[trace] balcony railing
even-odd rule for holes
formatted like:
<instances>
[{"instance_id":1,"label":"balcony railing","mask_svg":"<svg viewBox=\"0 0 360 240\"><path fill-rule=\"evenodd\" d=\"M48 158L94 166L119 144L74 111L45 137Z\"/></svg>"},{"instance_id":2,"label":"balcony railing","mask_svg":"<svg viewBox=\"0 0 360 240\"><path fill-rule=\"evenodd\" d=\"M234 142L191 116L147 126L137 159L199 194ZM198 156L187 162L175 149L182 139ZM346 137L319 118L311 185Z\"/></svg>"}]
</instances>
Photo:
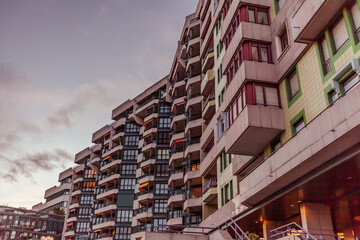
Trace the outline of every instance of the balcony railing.
<instances>
[{"instance_id":1,"label":"balcony railing","mask_svg":"<svg viewBox=\"0 0 360 240\"><path fill-rule=\"evenodd\" d=\"M213 179L209 179L211 180L206 184L205 185L202 192L204 195L210 188L214 188L217 187L217 178L211 178Z\"/></svg>"},{"instance_id":2,"label":"balcony railing","mask_svg":"<svg viewBox=\"0 0 360 240\"><path fill-rule=\"evenodd\" d=\"M203 110L204 110L209 102L213 100L215 100L215 94L214 93L210 93L207 98L205 102L204 101Z\"/></svg>"},{"instance_id":3,"label":"balcony railing","mask_svg":"<svg viewBox=\"0 0 360 240\"><path fill-rule=\"evenodd\" d=\"M326 60L323 64L324 75L325 75L331 71L332 69L332 67L330 59Z\"/></svg>"},{"instance_id":4,"label":"balcony railing","mask_svg":"<svg viewBox=\"0 0 360 240\"><path fill-rule=\"evenodd\" d=\"M151 207L144 207L140 208L134 210L134 215L135 215L146 212L151 213L153 212L153 208Z\"/></svg>"},{"instance_id":5,"label":"balcony railing","mask_svg":"<svg viewBox=\"0 0 360 240\"><path fill-rule=\"evenodd\" d=\"M115 221L115 217L104 217L102 218L96 218L93 220L93 224L95 225L104 223L112 221Z\"/></svg>"}]
</instances>

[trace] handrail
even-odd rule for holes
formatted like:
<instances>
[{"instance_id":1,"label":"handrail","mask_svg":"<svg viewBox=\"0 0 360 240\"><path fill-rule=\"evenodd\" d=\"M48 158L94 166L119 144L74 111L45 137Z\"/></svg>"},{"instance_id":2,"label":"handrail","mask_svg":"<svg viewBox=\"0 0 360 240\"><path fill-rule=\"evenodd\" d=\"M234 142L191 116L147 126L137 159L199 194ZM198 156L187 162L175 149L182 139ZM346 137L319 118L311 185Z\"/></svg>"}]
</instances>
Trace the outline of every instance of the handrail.
<instances>
[{"instance_id":1,"label":"handrail","mask_svg":"<svg viewBox=\"0 0 360 240\"><path fill-rule=\"evenodd\" d=\"M250 238L248 236L240 227L233 219L229 219L231 220L229 221L231 224L227 226L233 227L231 228L234 230L236 237L236 239L245 240L250 240Z\"/></svg>"},{"instance_id":2,"label":"handrail","mask_svg":"<svg viewBox=\"0 0 360 240\"><path fill-rule=\"evenodd\" d=\"M294 234L301 236L302 239L306 239L319 240L316 238L298 224L295 222L291 222L291 223L284 225L274 229L270 230L271 233L276 233L272 235L271 238L280 238L285 236L289 234Z\"/></svg>"},{"instance_id":3,"label":"handrail","mask_svg":"<svg viewBox=\"0 0 360 240\"><path fill-rule=\"evenodd\" d=\"M216 228L208 227L193 226L187 225L166 225L160 224L155 227L154 232L176 233L183 234L185 233L190 234L208 235L210 231L205 232L205 230L216 230ZM173 229L169 229L169 227L186 228L200 229L202 230L201 232L191 231L186 231ZM165 228L167 229L160 229L160 227Z\"/></svg>"}]
</instances>

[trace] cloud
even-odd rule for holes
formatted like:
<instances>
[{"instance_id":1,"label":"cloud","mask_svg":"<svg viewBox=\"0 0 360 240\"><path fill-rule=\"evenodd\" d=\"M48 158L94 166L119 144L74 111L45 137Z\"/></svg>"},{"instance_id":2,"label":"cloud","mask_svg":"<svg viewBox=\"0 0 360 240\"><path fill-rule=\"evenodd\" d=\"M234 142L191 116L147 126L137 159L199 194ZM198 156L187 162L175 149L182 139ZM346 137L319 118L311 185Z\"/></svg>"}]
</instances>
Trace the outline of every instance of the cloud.
<instances>
[{"instance_id":1,"label":"cloud","mask_svg":"<svg viewBox=\"0 0 360 240\"><path fill-rule=\"evenodd\" d=\"M108 111L115 107L123 101L129 98L136 96L135 94L140 92L148 83L139 77L131 76L128 81L112 80L100 80L94 83L85 84L78 87L72 98L61 106L52 114L46 118L46 123L51 127L65 127L69 128L73 126L74 119L84 114L86 110L91 109L101 108L101 112L110 115Z\"/></svg>"},{"instance_id":2,"label":"cloud","mask_svg":"<svg viewBox=\"0 0 360 240\"><path fill-rule=\"evenodd\" d=\"M0 173L0 178L1 178L10 182L17 182L18 177L26 177L31 179L33 175L40 171L50 171L59 167L64 169L66 163L73 160L72 155L63 149L57 148L50 152L46 151L33 153L34 154L26 154L18 158L14 159L10 159L0 154L0 160L7 162L7 166L6 173Z\"/></svg>"}]
</instances>

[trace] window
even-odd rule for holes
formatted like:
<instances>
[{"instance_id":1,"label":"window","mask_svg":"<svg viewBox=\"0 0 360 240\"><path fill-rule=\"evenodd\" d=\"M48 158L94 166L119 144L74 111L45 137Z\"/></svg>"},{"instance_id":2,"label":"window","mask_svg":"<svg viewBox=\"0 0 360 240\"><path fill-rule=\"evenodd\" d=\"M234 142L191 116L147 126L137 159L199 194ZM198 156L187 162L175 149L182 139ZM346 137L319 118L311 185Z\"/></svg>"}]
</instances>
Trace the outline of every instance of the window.
<instances>
[{"instance_id":1,"label":"window","mask_svg":"<svg viewBox=\"0 0 360 240\"><path fill-rule=\"evenodd\" d=\"M136 173L137 165L122 165L121 170L121 174L128 175L135 175Z\"/></svg>"},{"instance_id":2,"label":"window","mask_svg":"<svg viewBox=\"0 0 360 240\"><path fill-rule=\"evenodd\" d=\"M115 220L119 223L127 222L131 222L132 220L133 212L132 208L131 210L118 210L117 215L117 219Z\"/></svg>"},{"instance_id":3,"label":"window","mask_svg":"<svg viewBox=\"0 0 360 240\"><path fill-rule=\"evenodd\" d=\"M263 10L258 10L257 15L258 19L258 23L267 25L269 24L268 13L267 11Z\"/></svg>"},{"instance_id":4,"label":"window","mask_svg":"<svg viewBox=\"0 0 360 240\"><path fill-rule=\"evenodd\" d=\"M330 59L329 51L327 43L325 36L324 36L321 41L321 46L322 62L323 60L322 64L324 75L331 71L332 67Z\"/></svg>"},{"instance_id":5,"label":"window","mask_svg":"<svg viewBox=\"0 0 360 240\"><path fill-rule=\"evenodd\" d=\"M134 190L135 188L136 179L120 179L120 190Z\"/></svg>"},{"instance_id":6,"label":"window","mask_svg":"<svg viewBox=\"0 0 360 240\"><path fill-rule=\"evenodd\" d=\"M93 190L95 186L95 182L83 182L82 190L85 191L93 191Z\"/></svg>"},{"instance_id":7,"label":"window","mask_svg":"<svg viewBox=\"0 0 360 240\"><path fill-rule=\"evenodd\" d=\"M156 165L156 176L159 177L168 177L169 175L169 165L165 164L163 165Z\"/></svg>"},{"instance_id":8,"label":"window","mask_svg":"<svg viewBox=\"0 0 360 240\"><path fill-rule=\"evenodd\" d=\"M355 29L355 34L357 42L359 42L360 40L360 16L359 5L355 2L351 9L351 13Z\"/></svg>"},{"instance_id":9,"label":"window","mask_svg":"<svg viewBox=\"0 0 360 240\"><path fill-rule=\"evenodd\" d=\"M138 152L138 150L123 150L123 156L122 160L137 160Z\"/></svg>"},{"instance_id":10,"label":"window","mask_svg":"<svg viewBox=\"0 0 360 240\"><path fill-rule=\"evenodd\" d=\"M125 136L125 140L124 145L127 146L138 146L139 136Z\"/></svg>"},{"instance_id":11,"label":"window","mask_svg":"<svg viewBox=\"0 0 360 240\"><path fill-rule=\"evenodd\" d=\"M158 132L158 143L161 144L169 144L170 142L170 136L168 132Z\"/></svg>"},{"instance_id":12,"label":"window","mask_svg":"<svg viewBox=\"0 0 360 240\"><path fill-rule=\"evenodd\" d=\"M305 127L305 122L303 117L300 118L300 119L293 124L293 133L295 134L297 133Z\"/></svg>"},{"instance_id":13,"label":"window","mask_svg":"<svg viewBox=\"0 0 360 240\"><path fill-rule=\"evenodd\" d=\"M170 128L171 120L170 118L160 118L159 117L158 128Z\"/></svg>"},{"instance_id":14,"label":"window","mask_svg":"<svg viewBox=\"0 0 360 240\"><path fill-rule=\"evenodd\" d=\"M76 232L87 232L89 228L89 222L77 222L76 225Z\"/></svg>"},{"instance_id":15,"label":"window","mask_svg":"<svg viewBox=\"0 0 360 240\"><path fill-rule=\"evenodd\" d=\"M167 221L167 219L160 219L157 218L153 219L153 226L154 230L158 225L159 227L158 229L161 230L165 230L166 228L166 226L159 226L160 225L166 225Z\"/></svg>"},{"instance_id":16,"label":"window","mask_svg":"<svg viewBox=\"0 0 360 240\"><path fill-rule=\"evenodd\" d=\"M166 105L163 103L160 104L159 112L162 113L170 113L170 106Z\"/></svg>"},{"instance_id":17,"label":"window","mask_svg":"<svg viewBox=\"0 0 360 240\"><path fill-rule=\"evenodd\" d=\"M79 208L79 211L77 216L79 217L77 218L86 218L90 217L92 209L90 208Z\"/></svg>"},{"instance_id":18,"label":"window","mask_svg":"<svg viewBox=\"0 0 360 240\"><path fill-rule=\"evenodd\" d=\"M331 32L333 39L335 49L335 53L336 52L347 42L349 38L344 18L340 18L336 24L332 27Z\"/></svg>"},{"instance_id":19,"label":"window","mask_svg":"<svg viewBox=\"0 0 360 240\"><path fill-rule=\"evenodd\" d=\"M290 96L290 99L294 98L295 95L300 91L299 82L297 76L297 74L296 69L290 76L288 79L288 84Z\"/></svg>"},{"instance_id":20,"label":"window","mask_svg":"<svg viewBox=\"0 0 360 240\"><path fill-rule=\"evenodd\" d=\"M161 195L168 194L168 184L155 184L155 194Z\"/></svg>"},{"instance_id":21,"label":"window","mask_svg":"<svg viewBox=\"0 0 360 240\"><path fill-rule=\"evenodd\" d=\"M280 135L278 136L272 141L270 145L271 151L271 153L275 152L277 150L281 147L281 139Z\"/></svg>"},{"instance_id":22,"label":"window","mask_svg":"<svg viewBox=\"0 0 360 240\"><path fill-rule=\"evenodd\" d=\"M114 239L117 240L125 240L130 239L131 231L131 227L116 227L115 234L115 235Z\"/></svg>"},{"instance_id":23,"label":"window","mask_svg":"<svg viewBox=\"0 0 360 240\"><path fill-rule=\"evenodd\" d=\"M80 204L87 205L92 204L93 196L91 195L82 195L80 199Z\"/></svg>"},{"instance_id":24,"label":"window","mask_svg":"<svg viewBox=\"0 0 360 240\"><path fill-rule=\"evenodd\" d=\"M139 126L136 125L131 123L127 123L126 126L125 131L128 132L139 132Z\"/></svg>"},{"instance_id":25,"label":"window","mask_svg":"<svg viewBox=\"0 0 360 240\"><path fill-rule=\"evenodd\" d=\"M248 14L248 21L251 22L255 22L255 9L250 9L249 7Z\"/></svg>"},{"instance_id":26,"label":"window","mask_svg":"<svg viewBox=\"0 0 360 240\"><path fill-rule=\"evenodd\" d=\"M167 200L153 200L155 201L154 206L154 213L166 213L167 211Z\"/></svg>"},{"instance_id":27,"label":"window","mask_svg":"<svg viewBox=\"0 0 360 240\"><path fill-rule=\"evenodd\" d=\"M220 156L220 172L224 171L231 163L232 161L232 156L233 155L229 154L222 153Z\"/></svg>"},{"instance_id":28,"label":"window","mask_svg":"<svg viewBox=\"0 0 360 240\"><path fill-rule=\"evenodd\" d=\"M158 149L157 152L157 159L160 160L166 160L170 159L170 153L169 151L171 150L167 149Z\"/></svg>"},{"instance_id":29,"label":"window","mask_svg":"<svg viewBox=\"0 0 360 240\"><path fill-rule=\"evenodd\" d=\"M279 35L281 46L281 50L284 51L288 46L289 45L288 40L287 32L286 27L281 34L280 33L280 37Z\"/></svg>"},{"instance_id":30,"label":"window","mask_svg":"<svg viewBox=\"0 0 360 240\"><path fill-rule=\"evenodd\" d=\"M222 135L227 128L228 127L227 120L227 113L225 112L221 112L219 118L218 116L216 125L217 133L217 139L216 137L217 141Z\"/></svg>"},{"instance_id":31,"label":"window","mask_svg":"<svg viewBox=\"0 0 360 240\"><path fill-rule=\"evenodd\" d=\"M218 83L219 83L222 77L222 64L220 64L220 66L217 71Z\"/></svg>"},{"instance_id":32,"label":"window","mask_svg":"<svg viewBox=\"0 0 360 240\"><path fill-rule=\"evenodd\" d=\"M359 78L357 74L355 73L354 73L349 77L348 78L348 79L343 82L342 85L344 92L346 92L350 90L354 87L358 85L360 82L359 83Z\"/></svg>"},{"instance_id":33,"label":"window","mask_svg":"<svg viewBox=\"0 0 360 240\"><path fill-rule=\"evenodd\" d=\"M252 60L255 61L259 61L260 57L259 59L259 54L258 45L253 45L251 46Z\"/></svg>"},{"instance_id":34,"label":"window","mask_svg":"<svg viewBox=\"0 0 360 240\"><path fill-rule=\"evenodd\" d=\"M86 169L84 172L84 178L94 178L95 176L95 172L91 169Z\"/></svg>"}]
</instances>

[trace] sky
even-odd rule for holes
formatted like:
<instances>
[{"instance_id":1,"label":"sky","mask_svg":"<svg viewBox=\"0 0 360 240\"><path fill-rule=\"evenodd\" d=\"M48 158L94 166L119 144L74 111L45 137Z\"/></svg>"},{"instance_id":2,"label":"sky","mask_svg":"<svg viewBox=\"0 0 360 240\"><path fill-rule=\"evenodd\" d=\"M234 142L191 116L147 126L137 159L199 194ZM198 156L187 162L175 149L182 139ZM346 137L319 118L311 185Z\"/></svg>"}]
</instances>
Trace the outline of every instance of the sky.
<instances>
[{"instance_id":1,"label":"sky","mask_svg":"<svg viewBox=\"0 0 360 240\"><path fill-rule=\"evenodd\" d=\"M91 145L92 133L111 122L111 111L125 100L132 98L169 73L179 38L186 16L195 11L198 0L33 0L0 0L0 188L0 205L6 204L10 206L28 208L42 201L46 189L58 184L58 173L73 166L74 154Z\"/></svg>"}]
</instances>

